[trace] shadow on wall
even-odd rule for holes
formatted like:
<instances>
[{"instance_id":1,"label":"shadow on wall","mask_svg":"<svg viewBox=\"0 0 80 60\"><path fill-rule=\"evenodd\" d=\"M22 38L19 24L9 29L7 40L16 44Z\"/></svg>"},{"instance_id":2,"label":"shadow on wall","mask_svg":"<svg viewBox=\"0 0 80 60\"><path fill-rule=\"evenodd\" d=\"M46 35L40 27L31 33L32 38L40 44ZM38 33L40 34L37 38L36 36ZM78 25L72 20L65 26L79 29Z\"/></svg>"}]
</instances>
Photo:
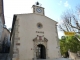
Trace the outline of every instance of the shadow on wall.
<instances>
[{"instance_id":1,"label":"shadow on wall","mask_svg":"<svg viewBox=\"0 0 80 60\"><path fill-rule=\"evenodd\" d=\"M7 28L3 28L3 30L1 38L0 49L0 53L9 53L10 49L10 44L11 46L10 39L10 33L8 29Z\"/></svg>"}]
</instances>

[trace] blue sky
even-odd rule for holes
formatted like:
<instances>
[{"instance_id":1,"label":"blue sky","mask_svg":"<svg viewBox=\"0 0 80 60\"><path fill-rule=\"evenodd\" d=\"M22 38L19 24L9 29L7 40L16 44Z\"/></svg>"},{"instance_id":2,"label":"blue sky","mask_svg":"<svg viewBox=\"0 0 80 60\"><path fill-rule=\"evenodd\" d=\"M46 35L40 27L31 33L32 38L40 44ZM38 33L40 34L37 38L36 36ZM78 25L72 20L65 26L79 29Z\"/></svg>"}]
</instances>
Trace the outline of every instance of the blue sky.
<instances>
[{"instance_id":1,"label":"blue sky","mask_svg":"<svg viewBox=\"0 0 80 60\"><path fill-rule=\"evenodd\" d=\"M45 15L58 22L61 23L62 21L60 18L63 12L67 10L71 9L75 10L77 5L79 5L80 4L80 0L4 0L4 12L6 24L7 28L10 28L12 24L13 15L15 14L28 13L32 13L32 8L31 8L33 4L36 4L34 3L38 1L41 5L41 6L45 8ZM62 33L64 32L59 31L58 32L59 37L60 37L65 34Z\"/></svg>"}]
</instances>

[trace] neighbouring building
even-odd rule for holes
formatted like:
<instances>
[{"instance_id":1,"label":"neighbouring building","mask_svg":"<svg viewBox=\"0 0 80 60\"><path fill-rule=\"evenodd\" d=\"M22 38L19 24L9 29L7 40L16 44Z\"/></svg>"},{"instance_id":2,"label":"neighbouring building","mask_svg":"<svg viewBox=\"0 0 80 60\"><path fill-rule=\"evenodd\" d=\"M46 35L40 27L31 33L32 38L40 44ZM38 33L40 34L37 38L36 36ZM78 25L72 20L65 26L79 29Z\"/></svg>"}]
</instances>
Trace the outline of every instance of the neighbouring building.
<instances>
[{"instance_id":1,"label":"neighbouring building","mask_svg":"<svg viewBox=\"0 0 80 60\"><path fill-rule=\"evenodd\" d=\"M69 58L73 60L80 60L80 50L78 53L74 53L70 51L68 52L69 54Z\"/></svg>"},{"instance_id":2,"label":"neighbouring building","mask_svg":"<svg viewBox=\"0 0 80 60\"><path fill-rule=\"evenodd\" d=\"M5 23L4 14L4 5L3 7L4 3L3 5L3 0L0 0L0 53L4 52L1 50L6 49L8 48L3 48L3 44L4 42L6 47L7 46L9 45L10 48L10 33L9 30L5 27ZM9 43L9 44L8 44L8 43Z\"/></svg>"},{"instance_id":3,"label":"neighbouring building","mask_svg":"<svg viewBox=\"0 0 80 60\"><path fill-rule=\"evenodd\" d=\"M51 59L60 58L61 56L60 52L59 43L57 29L57 22L46 16L45 17L45 12L43 7L39 6L37 2L37 5L33 5L32 7L33 9L33 13L25 14L15 14L13 18L12 28L11 33L11 38L10 36L11 42L10 55L12 58L12 60L25 60L40 59Z\"/></svg>"},{"instance_id":4,"label":"neighbouring building","mask_svg":"<svg viewBox=\"0 0 80 60\"><path fill-rule=\"evenodd\" d=\"M2 30L3 32L3 27L5 23L4 16L4 9L3 4L3 0L0 0L0 39L1 41Z\"/></svg>"},{"instance_id":5,"label":"neighbouring building","mask_svg":"<svg viewBox=\"0 0 80 60\"><path fill-rule=\"evenodd\" d=\"M3 0L0 0L0 48L1 48L2 45L1 44L2 44L1 41L3 29L4 23L5 25L4 14L4 9L3 4ZM2 49L0 49L0 50L1 50Z\"/></svg>"}]
</instances>

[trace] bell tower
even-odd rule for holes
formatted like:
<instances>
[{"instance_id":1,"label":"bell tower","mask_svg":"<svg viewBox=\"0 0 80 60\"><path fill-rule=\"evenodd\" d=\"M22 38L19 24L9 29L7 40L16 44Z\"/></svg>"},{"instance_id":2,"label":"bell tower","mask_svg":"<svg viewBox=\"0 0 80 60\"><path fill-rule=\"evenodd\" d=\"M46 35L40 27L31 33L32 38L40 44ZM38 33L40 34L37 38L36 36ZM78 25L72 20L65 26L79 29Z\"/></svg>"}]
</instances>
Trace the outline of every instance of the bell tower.
<instances>
[{"instance_id":1,"label":"bell tower","mask_svg":"<svg viewBox=\"0 0 80 60\"><path fill-rule=\"evenodd\" d=\"M35 3L37 4L32 6L33 10L33 13L37 14L44 15L44 8L40 6L40 3L38 2Z\"/></svg>"}]
</instances>

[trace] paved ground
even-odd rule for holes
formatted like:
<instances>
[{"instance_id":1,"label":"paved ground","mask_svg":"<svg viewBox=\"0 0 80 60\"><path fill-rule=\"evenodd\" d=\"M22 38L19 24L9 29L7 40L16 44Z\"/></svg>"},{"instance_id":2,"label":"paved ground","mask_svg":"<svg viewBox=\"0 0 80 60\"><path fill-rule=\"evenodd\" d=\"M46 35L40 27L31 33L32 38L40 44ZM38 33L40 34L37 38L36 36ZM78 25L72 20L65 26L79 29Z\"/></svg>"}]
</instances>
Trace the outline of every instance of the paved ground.
<instances>
[{"instance_id":1,"label":"paved ground","mask_svg":"<svg viewBox=\"0 0 80 60\"><path fill-rule=\"evenodd\" d=\"M8 60L7 57L8 59L8 54L6 53L0 53L0 60Z\"/></svg>"}]
</instances>

